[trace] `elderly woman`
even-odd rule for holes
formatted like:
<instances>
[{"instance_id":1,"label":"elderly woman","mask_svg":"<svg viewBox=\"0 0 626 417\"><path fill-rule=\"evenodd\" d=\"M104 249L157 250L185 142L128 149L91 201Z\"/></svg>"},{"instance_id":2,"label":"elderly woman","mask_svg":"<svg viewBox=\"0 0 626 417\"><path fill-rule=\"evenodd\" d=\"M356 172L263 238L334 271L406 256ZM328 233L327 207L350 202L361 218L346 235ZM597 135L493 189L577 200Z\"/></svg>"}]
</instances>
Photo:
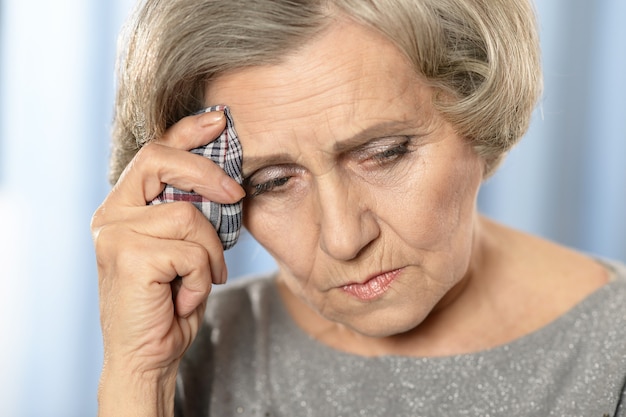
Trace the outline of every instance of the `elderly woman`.
<instances>
[{"instance_id":1,"label":"elderly woman","mask_svg":"<svg viewBox=\"0 0 626 417\"><path fill-rule=\"evenodd\" d=\"M541 88L538 42L531 4L515 0L145 0L136 13L120 65L112 172L113 189L91 222L98 261L105 356L99 393L100 416L237 416L626 416L626 267L615 262L601 261L489 221L477 212L476 197L481 184L524 133ZM213 225L189 201L149 205L167 186L220 205L243 203L243 224L279 264L276 274L238 281L210 293L213 285L226 282L223 246ZM193 114L213 104L226 104L243 152L242 187L212 160L188 151L212 142L227 126L223 110Z\"/></svg>"}]
</instances>

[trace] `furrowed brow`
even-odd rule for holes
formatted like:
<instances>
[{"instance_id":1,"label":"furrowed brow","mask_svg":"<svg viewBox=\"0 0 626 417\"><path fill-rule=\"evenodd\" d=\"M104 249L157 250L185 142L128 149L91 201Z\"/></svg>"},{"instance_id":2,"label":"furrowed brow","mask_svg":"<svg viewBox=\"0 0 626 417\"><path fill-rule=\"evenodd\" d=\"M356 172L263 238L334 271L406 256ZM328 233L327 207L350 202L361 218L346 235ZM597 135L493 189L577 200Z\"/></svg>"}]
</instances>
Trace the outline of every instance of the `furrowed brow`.
<instances>
[{"instance_id":1,"label":"furrowed brow","mask_svg":"<svg viewBox=\"0 0 626 417\"><path fill-rule=\"evenodd\" d=\"M385 121L368 127L345 139L336 142L333 146L333 151L338 154L344 153L358 148L362 146L373 139L382 138L405 134L409 131L414 132L416 128L415 124L407 121ZM293 163L293 159L288 153L279 153L255 157L247 157L244 153L244 172L243 176L247 177L252 174L257 170L264 167L278 165L289 164Z\"/></svg>"},{"instance_id":2,"label":"furrowed brow","mask_svg":"<svg viewBox=\"0 0 626 417\"><path fill-rule=\"evenodd\" d=\"M416 126L406 121L389 121L387 122L382 122L368 127L360 131L354 135L344 140L338 141L334 144L333 149L336 153L344 153L356 149L374 139L385 138L405 134L409 131L414 132Z\"/></svg>"}]
</instances>

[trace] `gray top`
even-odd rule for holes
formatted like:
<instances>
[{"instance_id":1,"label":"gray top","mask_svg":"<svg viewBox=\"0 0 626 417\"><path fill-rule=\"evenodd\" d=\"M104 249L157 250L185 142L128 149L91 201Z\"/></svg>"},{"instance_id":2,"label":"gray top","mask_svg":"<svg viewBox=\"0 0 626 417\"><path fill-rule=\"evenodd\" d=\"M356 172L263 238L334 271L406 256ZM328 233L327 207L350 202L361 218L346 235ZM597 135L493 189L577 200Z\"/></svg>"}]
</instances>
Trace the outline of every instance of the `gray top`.
<instances>
[{"instance_id":1,"label":"gray top","mask_svg":"<svg viewBox=\"0 0 626 417\"><path fill-rule=\"evenodd\" d=\"M383 416L534 416L626 417L626 265L610 264L616 277L556 320L539 330L505 345L476 353L434 358L417 358L394 356L367 358L340 352L311 339L292 321L283 305L271 277L263 277L234 283L211 295L204 326L181 364L177 397L177 417L236 416L283 417L316 416L324 417Z\"/></svg>"}]
</instances>

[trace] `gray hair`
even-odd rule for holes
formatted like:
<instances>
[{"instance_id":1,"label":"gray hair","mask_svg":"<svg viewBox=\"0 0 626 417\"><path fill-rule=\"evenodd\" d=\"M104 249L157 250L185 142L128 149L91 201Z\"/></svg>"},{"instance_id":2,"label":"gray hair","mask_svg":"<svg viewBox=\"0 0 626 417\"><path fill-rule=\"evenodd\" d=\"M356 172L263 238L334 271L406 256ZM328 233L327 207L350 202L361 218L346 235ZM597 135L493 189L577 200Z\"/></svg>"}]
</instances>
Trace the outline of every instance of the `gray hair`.
<instances>
[{"instance_id":1,"label":"gray hair","mask_svg":"<svg viewBox=\"0 0 626 417\"><path fill-rule=\"evenodd\" d=\"M527 0L195 0L144 0L138 6L126 28L118 63L118 86L115 110L110 180L113 184L141 146L164 133L172 124L203 107L205 86L217 75L244 67L280 63L284 57L321 32L340 15L383 33L405 54L418 74L437 91L433 104L458 133L469 140L486 162L486 175L492 172L506 153L525 133L542 87L539 44L533 7Z\"/></svg>"}]
</instances>

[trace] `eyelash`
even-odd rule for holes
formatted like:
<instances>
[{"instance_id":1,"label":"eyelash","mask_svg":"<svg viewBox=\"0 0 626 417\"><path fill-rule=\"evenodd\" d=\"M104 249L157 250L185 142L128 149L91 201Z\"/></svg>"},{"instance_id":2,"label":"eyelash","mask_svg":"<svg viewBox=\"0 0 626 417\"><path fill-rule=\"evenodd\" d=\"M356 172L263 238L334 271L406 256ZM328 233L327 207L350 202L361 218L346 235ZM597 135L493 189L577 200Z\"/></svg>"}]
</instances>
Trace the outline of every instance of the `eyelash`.
<instances>
[{"instance_id":1,"label":"eyelash","mask_svg":"<svg viewBox=\"0 0 626 417\"><path fill-rule=\"evenodd\" d=\"M411 141L411 137L405 137L403 142L391 147L375 153L371 156L367 155L372 151L364 150L356 153L364 153L364 160L370 160L379 167L383 167L389 164L393 164L399 160L404 156L410 153L409 145ZM265 193L272 192L288 183L292 176L285 176L283 177L274 178L258 184L252 184L252 180L248 179L247 180L249 191L248 196L252 198L256 197Z\"/></svg>"},{"instance_id":2,"label":"eyelash","mask_svg":"<svg viewBox=\"0 0 626 417\"><path fill-rule=\"evenodd\" d=\"M384 166L385 164L392 163L396 161L405 155L411 152L409 149L410 139L406 138L404 142L390 148L384 150L375 154L369 158L381 166Z\"/></svg>"},{"instance_id":3,"label":"eyelash","mask_svg":"<svg viewBox=\"0 0 626 417\"><path fill-rule=\"evenodd\" d=\"M272 191L276 188L284 185L288 182L291 177L282 177L276 178L259 184L253 185L249 185L250 188L252 188L252 192L248 195L251 197L255 197L264 193Z\"/></svg>"}]
</instances>

